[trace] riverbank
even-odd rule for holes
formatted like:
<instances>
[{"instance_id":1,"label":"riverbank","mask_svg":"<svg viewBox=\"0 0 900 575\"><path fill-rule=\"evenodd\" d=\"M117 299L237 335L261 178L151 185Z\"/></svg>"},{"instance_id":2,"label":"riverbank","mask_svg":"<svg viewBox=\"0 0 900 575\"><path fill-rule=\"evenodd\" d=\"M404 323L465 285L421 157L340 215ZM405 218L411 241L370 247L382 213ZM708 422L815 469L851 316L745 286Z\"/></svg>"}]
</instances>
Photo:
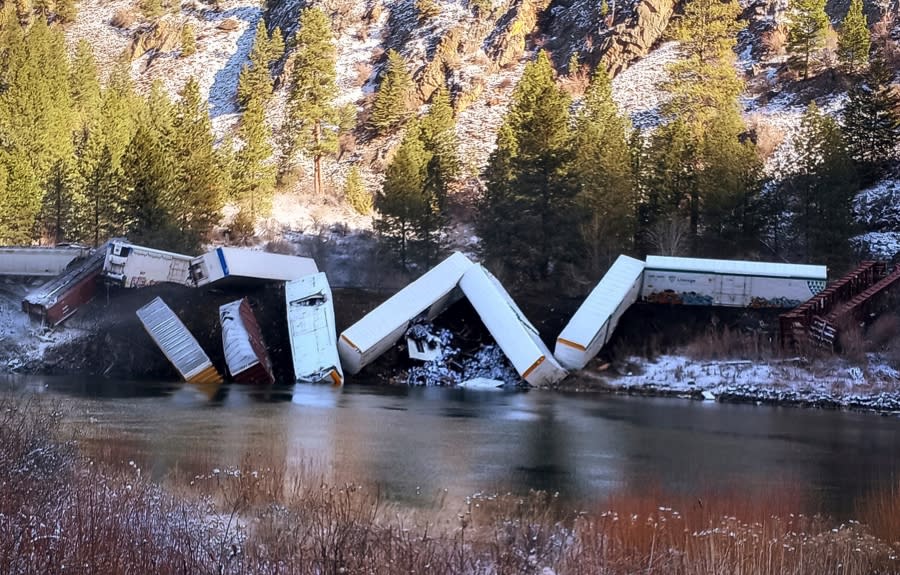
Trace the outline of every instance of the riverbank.
<instances>
[{"instance_id":1,"label":"riverbank","mask_svg":"<svg viewBox=\"0 0 900 575\"><path fill-rule=\"evenodd\" d=\"M832 409L849 409L900 414L900 372L890 366L887 359L877 354L870 354L861 362L851 362L838 357L807 359L802 357L749 360L696 360L684 355L662 355L652 360L633 356L615 365L608 363L591 366L562 382L556 389L570 391L620 393L624 394L688 398L694 400L778 405Z\"/></svg>"},{"instance_id":2,"label":"riverbank","mask_svg":"<svg viewBox=\"0 0 900 575\"><path fill-rule=\"evenodd\" d=\"M779 482L763 493L719 491L678 493L640 483L592 505L574 507L553 493L508 494L476 493L459 501L438 497L430 507L410 508L384 498L377 485L360 482L332 484L312 467L288 472L271 453L245 454L238 466L216 465L216 461L200 460L207 471L169 474L157 482L149 480L145 460L127 443L110 438L109 448L86 459L77 440L60 442L58 437L70 437L58 410L29 398L0 402L0 571L7 573L85 572L98 573L221 573L225 574L400 573L470 574L487 573L579 574L603 572L614 575L639 572L649 574L744 573L751 575L842 573L846 575L899 572L900 487L869 492L853 509L853 519L837 520L818 513L816 503L806 500L804 483Z\"/></svg>"}]
</instances>

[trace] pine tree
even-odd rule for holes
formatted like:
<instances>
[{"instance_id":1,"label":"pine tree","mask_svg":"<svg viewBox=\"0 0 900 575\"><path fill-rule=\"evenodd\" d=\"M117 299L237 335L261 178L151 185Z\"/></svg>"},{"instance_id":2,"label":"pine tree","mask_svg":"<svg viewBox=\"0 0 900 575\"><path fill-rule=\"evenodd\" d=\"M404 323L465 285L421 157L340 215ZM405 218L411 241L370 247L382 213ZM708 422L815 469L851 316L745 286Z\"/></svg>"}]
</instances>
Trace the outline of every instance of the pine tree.
<instances>
[{"instance_id":1,"label":"pine tree","mask_svg":"<svg viewBox=\"0 0 900 575\"><path fill-rule=\"evenodd\" d=\"M96 62L90 45L87 41L82 39L78 43L71 63L69 80L72 102L75 110L79 117L80 128L94 124L100 115L102 97Z\"/></svg>"},{"instance_id":2,"label":"pine tree","mask_svg":"<svg viewBox=\"0 0 900 575\"><path fill-rule=\"evenodd\" d=\"M734 67L736 36L741 27L737 19L741 10L736 0L697 0L688 4L676 30L682 58L669 67L670 79L665 85L673 96L661 109L669 124L657 130L651 141L644 173L646 196L639 210L641 231L645 235L667 219L687 221L691 238L697 245L713 252L714 242L747 237L755 227L750 220L753 195L758 192L759 159L752 144L742 137L746 129L742 118L739 99L743 86ZM708 238L702 245L695 242L702 233Z\"/></svg>"},{"instance_id":3,"label":"pine tree","mask_svg":"<svg viewBox=\"0 0 900 575\"><path fill-rule=\"evenodd\" d=\"M124 151L136 132L138 123L138 117L141 104L134 91L130 77L129 64L123 61L118 63L112 72L103 91L101 108L102 112L100 122L101 140L108 149L111 157L112 171L118 171Z\"/></svg>"},{"instance_id":4,"label":"pine tree","mask_svg":"<svg viewBox=\"0 0 900 575\"><path fill-rule=\"evenodd\" d=\"M850 9L841 24L838 42L838 58L845 68L852 73L856 73L868 64L871 40L866 18L863 9L862 0L851 0Z\"/></svg>"},{"instance_id":5,"label":"pine tree","mask_svg":"<svg viewBox=\"0 0 900 575\"><path fill-rule=\"evenodd\" d=\"M124 199L123 186L124 176L114 167L112 155L108 147L103 146L96 161L88 161L81 169L85 182L85 208L83 226L86 239L90 239L94 246L98 246L103 239L124 234L123 203Z\"/></svg>"},{"instance_id":6,"label":"pine tree","mask_svg":"<svg viewBox=\"0 0 900 575\"><path fill-rule=\"evenodd\" d=\"M77 173L71 165L65 159L60 159L53 167L45 184L44 189L43 214L42 215L44 234L55 243L77 239L77 212L80 201L79 195L80 187L77 181Z\"/></svg>"},{"instance_id":7,"label":"pine tree","mask_svg":"<svg viewBox=\"0 0 900 575\"><path fill-rule=\"evenodd\" d=\"M807 78L812 63L817 54L825 45L826 34L830 26L829 20L825 10L826 0L793 0L788 33L788 49L791 54L791 65L800 71L802 78Z\"/></svg>"},{"instance_id":8,"label":"pine tree","mask_svg":"<svg viewBox=\"0 0 900 575\"><path fill-rule=\"evenodd\" d=\"M372 195L366 189L358 168L355 164L350 169L347 175L344 186L344 196L348 204L358 213L362 215L369 215L374 207Z\"/></svg>"},{"instance_id":9,"label":"pine tree","mask_svg":"<svg viewBox=\"0 0 900 575\"><path fill-rule=\"evenodd\" d=\"M578 250L579 236L577 226L573 226L575 189L566 174L571 151L571 136L568 119L569 97L555 83L552 66L546 53L541 50L536 60L528 64L513 94L512 100L497 137L497 147L490 157L486 173L487 186L476 222L486 262L501 273L506 272L521 279L526 277L546 279L557 265L571 261Z\"/></svg>"},{"instance_id":10,"label":"pine tree","mask_svg":"<svg viewBox=\"0 0 900 575\"><path fill-rule=\"evenodd\" d=\"M413 87L413 83L403 58L399 53L392 49L387 51L387 61L382 73L369 121L373 129L379 134L385 134L403 124L410 116L410 98Z\"/></svg>"},{"instance_id":11,"label":"pine tree","mask_svg":"<svg viewBox=\"0 0 900 575\"><path fill-rule=\"evenodd\" d=\"M881 57L877 57L864 77L850 88L848 100L844 113L844 134L850 155L857 164L866 184L871 183L879 177L890 161L898 157L898 141L900 141L900 97L890 84L894 74Z\"/></svg>"},{"instance_id":12,"label":"pine tree","mask_svg":"<svg viewBox=\"0 0 900 575\"><path fill-rule=\"evenodd\" d=\"M420 223L431 207L424 191L430 154L425 150L419 131L419 127L414 123L407 131L396 153L386 169L385 178L381 192L375 197L375 207L379 214L374 227L397 254L401 264L406 269L411 260L413 248L420 238Z\"/></svg>"},{"instance_id":13,"label":"pine tree","mask_svg":"<svg viewBox=\"0 0 900 575\"><path fill-rule=\"evenodd\" d=\"M853 234L852 201L858 189L858 181L852 160L847 152L841 131L835 120L821 113L813 101L802 118L799 135L796 143L800 156L798 160L798 174L788 183L794 191L794 202L795 225L801 236L807 257L811 259L823 258L831 265L839 267L849 259L849 238Z\"/></svg>"},{"instance_id":14,"label":"pine tree","mask_svg":"<svg viewBox=\"0 0 900 575\"><path fill-rule=\"evenodd\" d=\"M185 23L182 28L181 41L181 57L189 57L197 52L196 41L196 37L194 28L191 24Z\"/></svg>"},{"instance_id":15,"label":"pine tree","mask_svg":"<svg viewBox=\"0 0 900 575\"><path fill-rule=\"evenodd\" d=\"M190 78L181 92L181 99L175 109L172 143L176 174L172 200L169 209L180 235L180 244L188 251L196 250L218 220L224 203L224 196L214 144L214 138L206 104L201 97L198 83L194 78Z\"/></svg>"},{"instance_id":16,"label":"pine tree","mask_svg":"<svg viewBox=\"0 0 900 575\"><path fill-rule=\"evenodd\" d=\"M173 233L171 218L168 208L175 176L167 159L165 145L153 128L142 122L128 146L122 159L122 185L125 196L123 204L123 216L129 239L137 243L165 249L177 250L179 246L177 234Z\"/></svg>"},{"instance_id":17,"label":"pine tree","mask_svg":"<svg viewBox=\"0 0 900 575\"><path fill-rule=\"evenodd\" d=\"M281 57L284 48L279 29L276 30L277 37L271 39L267 31L264 21L261 17L257 24L254 42L249 58L249 63L244 66L239 75L237 95L239 103L243 106L252 98L260 98L263 103L267 102L273 91L273 82L270 70L271 65Z\"/></svg>"},{"instance_id":18,"label":"pine tree","mask_svg":"<svg viewBox=\"0 0 900 575\"><path fill-rule=\"evenodd\" d=\"M275 182L275 169L269 160L272 154L272 149L269 143L269 130L265 122L264 110L261 102L255 98L251 98L243 114L238 132L242 145L235 155L233 165L234 169L232 194L236 199L241 211L236 221L236 227L240 233L250 234L257 219L268 216L271 210L272 195Z\"/></svg>"},{"instance_id":19,"label":"pine tree","mask_svg":"<svg viewBox=\"0 0 900 575\"><path fill-rule=\"evenodd\" d=\"M27 157L19 150L6 151L0 148L0 243L7 245L26 245L30 243L40 210L42 193L39 182Z\"/></svg>"},{"instance_id":20,"label":"pine tree","mask_svg":"<svg viewBox=\"0 0 900 575\"><path fill-rule=\"evenodd\" d=\"M294 151L302 151L314 160L314 192L317 197L323 193L322 168L322 159L338 151L338 136L341 129L340 114L334 103L337 91L335 62L336 55L329 18L318 8L306 8L301 12L300 25L295 38L295 50L291 89L289 99L287 129L290 136L288 162Z\"/></svg>"},{"instance_id":21,"label":"pine tree","mask_svg":"<svg viewBox=\"0 0 900 575\"><path fill-rule=\"evenodd\" d=\"M56 0L55 7L55 11L61 23L66 24L74 22L77 16L77 9L75 4L75 0Z\"/></svg>"},{"instance_id":22,"label":"pine tree","mask_svg":"<svg viewBox=\"0 0 900 575\"><path fill-rule=\"evenodd\" d=\"M593 278L598 278L619 253L631 251L635 233L636 187L633 176L628 135L631 123L620 114L612 97L611 79L603 66L597 69L585 94L582 107L576 119L572 176L578 188L577 202L583 215L581 232L587 253L587 272Z\"/></svg>"},{"instance_id":23,"label":"pine tree","mask_svg":"<svg viewBox=\"0 0 900 575\"><path fill-rule=\"evenodd\" d=\"M445 87L441 87L434 93L429 110L420 123L418 133L429 159L426 169L426 177L423 191L429 206L418 223L421 250L424 265L429 268L439 259L444 250L443 233L447 225L446 208L451 184L459 176L460 164L454 118L448 92Z\"/></svg>"}]
</instances>

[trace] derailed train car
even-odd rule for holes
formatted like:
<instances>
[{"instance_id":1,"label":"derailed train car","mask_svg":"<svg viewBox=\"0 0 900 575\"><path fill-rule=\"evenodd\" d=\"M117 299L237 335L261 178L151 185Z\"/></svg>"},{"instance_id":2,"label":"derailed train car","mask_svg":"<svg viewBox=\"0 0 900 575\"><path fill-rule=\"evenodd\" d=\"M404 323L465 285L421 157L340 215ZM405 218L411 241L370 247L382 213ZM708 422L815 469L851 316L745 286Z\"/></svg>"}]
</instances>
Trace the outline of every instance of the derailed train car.
<instances>
[{"instance_id":1,"label":"derailed train car","mask_svg":"<svg viewBox=\"0 0 900 575\"><path fill-rule=\"evenodd\" d=\"M608 271L587 297L557 338L554 351L554 355L565 368L575 370L584 368L591 359L596 356L609 340L626 310L637 300L640 294L645 263L638 260L621 254Z\"/></svg>"},{"instance_id":2,"label":"derailed train car","mask_svg":"<svg viewBox=\"0 0 900 575\"><path fill-rule=\"evenodd\" d=\"M828 269L824 266L747 261L647 256L641 298L646 302L710 306L792 308L809 299L825 288Z\"/></svg>"},{"instance_id":3,"label":"derailed train car","mask_svg":"<svg viewBox=\"0 0 900 575\"><path fill-rule=\"evenodd\" d=\"M163 283L174 283L184 285L193 285L189 272L192 256L170 252L133 244L123 240L111 240L107 248L102 274L107 283L127 288L141 288Z\"/></svg>"},{"instance_id":4,"label":"derailed train car","mask_svg":"<svg viewBox=\"0 0 900 575\"><path fill-rule=\"evenodd\" d=\"M219 313L222 335L224 355L230 377L235 381L241 383L274 383L272 362L265 346L260 328L247 298L242 299L220 306Z\"/></svg>"},{"instance_id":5,"label":"derailed train car","mask_svg":"<svg viewBox=\"0 0 900 575\"><path fill-rule=\"evenodd\" d=\"M321 272L285 283L285 291L288 327L295 378L297 382L312 383L329 382L336 386L343 385L343 373L337 347L335 318L332 295L325 273Z\"/></svg>"},{"instance_id":6,"label":"derailed train car","mask_svg":"<svg viewBox=\"0 0 900 575\"><path fill-rule=\"evenodd\" d=\"M223 379L195 338L172 310L161 298L157 297L141 308L136 313L147 332L166 357L187 382L204 384L222 383Z\"/></svg>"}]
</instances>

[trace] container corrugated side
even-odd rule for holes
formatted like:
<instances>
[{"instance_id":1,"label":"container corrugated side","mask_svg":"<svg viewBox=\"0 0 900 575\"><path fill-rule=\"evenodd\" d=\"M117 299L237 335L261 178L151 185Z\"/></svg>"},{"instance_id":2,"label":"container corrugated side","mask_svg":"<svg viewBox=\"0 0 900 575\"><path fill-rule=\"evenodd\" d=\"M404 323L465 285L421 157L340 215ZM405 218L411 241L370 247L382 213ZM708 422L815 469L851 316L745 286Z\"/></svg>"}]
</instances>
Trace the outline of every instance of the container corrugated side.
<instances>
[{"instance_id":1,"label":"container corrugated side","mask_svg":"<svg viewBox=\"0 0 900 575\"><path fill-rule=\"evenodd\" d=\"M208 357L192 334L176 315L161 298L159 296L135 312L153 340L186 381L194 383L221 383L222 379Z\"/></svg>"},{"instance_id":2,"label":"container corrugated side","mask_svg":"<svg viewBox=\"0 0 900 575\"><path fill-rule=\"evenodd\" d=\"M337 347L335 320L332 293L325 273L321 272L285 283L285 293L288 327L295 377L299 382L317 383L325 381L340 386L343 382L343 373Z\"/></svg>"},{"instance_id":3,"label":"container corrugated side","mask_svg":"<svg viewBox=\"0 0 900 575\"><path fill-rule=\"evenodd\" d=\"M640 293L644 262L621 254L575 313L557 338L553 354L565 368L572 369L581 369L598 353L611 335L621 314L636 301Z\"/></svg>"},{"instance_id":4,"label":"container corrugated side","mask_svg":"<svg viewBox=\"0 0 900 575\"><path fill-rule=\"evenodd\" d=\"M552 384L566 377L567 373L557 362L540 338L538 331L529 321L502 285L482 265L476 265L467 271L462 277L459 283L463 293L468 299L489 331L522 378L532 385L541 385Z\"/></svg>"},{"instance_id":5,"label":"container corrugated side","mask_svg":"<svg viewBox=\"0 0 900 575\"><path fill-rule=\"evenodd\" d=\"M351 374L357 373L365 366L393 346L408 328L410 321L424 314L427 318L432 319L447 307L458 293L454 291L462 275L475 264L464 255L455 251L449 257L395 294L357 322L342 332L338 342L338 348L344 368Z\"/></svg>"}]
</instances>

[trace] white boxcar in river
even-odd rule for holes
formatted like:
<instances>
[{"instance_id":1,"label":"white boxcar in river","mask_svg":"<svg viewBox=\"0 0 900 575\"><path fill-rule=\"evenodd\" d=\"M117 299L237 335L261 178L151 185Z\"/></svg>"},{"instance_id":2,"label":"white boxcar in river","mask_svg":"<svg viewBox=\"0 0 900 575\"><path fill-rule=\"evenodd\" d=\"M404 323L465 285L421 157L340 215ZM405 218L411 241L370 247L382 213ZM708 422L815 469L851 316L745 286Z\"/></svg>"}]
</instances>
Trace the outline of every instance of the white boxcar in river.
<instances>
[{"instance_id":1,"label":"white boxcar in river","mask_svg":"<svg viewBox=\"0 0 900 575\"><path fill-rule=\"evenodd\" d=\"M318 273L285 283L285 289L288 327L295 377L298 382L316 383L327 381L339 386L343 381L343 374L337 348L335 320L332 294L325 273Z\"/></svg>"},{"instance_id":2,"label":"white boxcar in river","mask_svg":"<svg viewBox=\"0 0 900 575\"><path fill-rule=\"evenodd\" d=\"M533 385L541 385L552 384L566 377L567 373L557 362L540 338L538 331L528 320L496 278L480 265L476 265L467 270L460 280L459 286L499 346L523 379Z\"/></svg>"},{"instance_id":3,"label":"white boxcar in river","mask_svg":"<svg viewBox=\"0 0 900 575\"><path fill-rule=\"evenodd\" d=\"M625 311L636 301L640 294L645 263L621 254L575 313L556 340L554 355L565 368L573 370L582 369L603 347L608 341Z\"/></svg>"},{"instance_id":4,"label":"white boxcar in river","mask_svg":"<svg viewBox=\"0 0 900 575\"><path fill-rule=\"evenodd\" d=\"M647 256L641 298L646 301L662 303L743 307L765 307L786 308L795 307L824 289L827 279L826 266L744 261Z\"/></svg>"},{"instance_id":5,"label":"white boxcar in river","mask_svg":"<svg viewBox=\"0 0 900 575\"><path fill-rule=\"evenodd\" d=\"M197 287L228 278L234 278L248 280L290 281L319 272L314 260L310 258L272 253L255 250L227 247L219 247L192 260L190 268L191 279Z\"/></svg>"},{"instance_id":6,"label":"white boxcar in river","mask_svg":"<svg viewBox=\"0 0 900 575\"><path fill-rule=\"evenodd\" d=\"M193 256L159 250L137 245L121 240L111 240L108 246L102 272L103 279L127 288L139 288L151 286L160 283L173 283L185 285L193 285L188 272Z\"/></svg>"},{"instance_id":7,"label":"white boxcar in river","mask_svg":"<svg viewBox=\"0 0 900 575\"><path fill-rule=\"evenodd\" d=\"M198 342L173 311L158 297L135 312L148 333L164 354L186 381L193 383L221 383L223 380Z\"/></svg>"},{"instance_id":8,"label":"white boxcar in river","mask_svg":"<svg viewBox=\"0 0 900 575\"><path fill-rule=\"evenodd\" d=\"M273 367L262 337L260 328L246 297L219 307L219 311L225 360L230 376L234 381L242 383L274 383Z\"/></svg>"},{"instance_id":9,"label":"white boxcar in river","mask_svg":"<svg viewBox=\"0 0 900 575\"><path fill-rule=\"evenodd\" d=\"M432 320L460 296L456 287L463 274L475 264L462 254L455 252L432 269L388 299L342 333L338 342L338 348L344 368L351 374L355 374L390 348L405 334L412 320L420 318Z\"/></svg>"}]
</instances>

